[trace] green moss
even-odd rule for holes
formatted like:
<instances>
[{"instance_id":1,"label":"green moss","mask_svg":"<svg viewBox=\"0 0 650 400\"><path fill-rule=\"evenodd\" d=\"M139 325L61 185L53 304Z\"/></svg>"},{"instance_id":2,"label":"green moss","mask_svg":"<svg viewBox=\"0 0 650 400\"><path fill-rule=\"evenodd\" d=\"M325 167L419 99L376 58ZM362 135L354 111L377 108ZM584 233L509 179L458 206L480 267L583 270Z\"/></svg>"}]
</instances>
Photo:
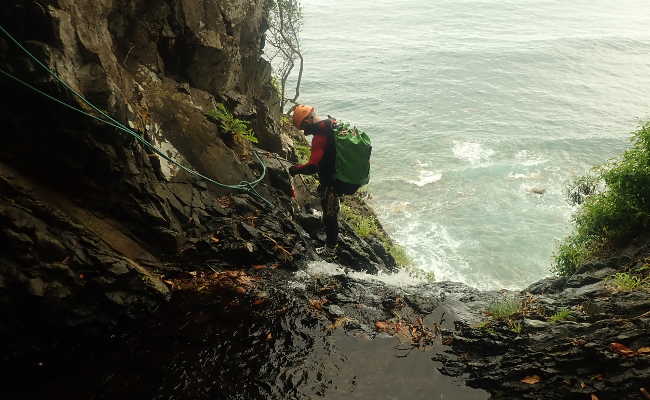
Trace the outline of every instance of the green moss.
<instances>
[{"instance_id":1,"label":"green moss","mask_svg":"<svg viewBox=\"0 0 650 400\"><path fill-rule=\"evenodd\" d=\"M341 215L344 220L349 223L357 234L362 237L367 237L379 234L379 228L374 216L367 215L363 215L357 210L345 204L341 204Z\"/></svg>"},{"instance_id":2,"label":"green moss","mask_svg":"<svg viewBox=\"0 0 650 400\"><path fill-rule=\"evenodd\" d=\"M408 255L405 248L397 244L392 244L388 242L384 242L384 246L389 254L393 257L397 265L403 267L408 267L413 265L413 261Z\"/></svg>"},{"instance_id":3,"label":"green moss","mask_svg":"<svg viewBox=\"0 0 650 400\"><path fill-rule=\"evenodd\" d=\"M296 145L295 148L295 153L297 157L300 164L306 163L310 158L311 154L311 149L309 146L301 145Z\"/></svg>"}]
</instances>

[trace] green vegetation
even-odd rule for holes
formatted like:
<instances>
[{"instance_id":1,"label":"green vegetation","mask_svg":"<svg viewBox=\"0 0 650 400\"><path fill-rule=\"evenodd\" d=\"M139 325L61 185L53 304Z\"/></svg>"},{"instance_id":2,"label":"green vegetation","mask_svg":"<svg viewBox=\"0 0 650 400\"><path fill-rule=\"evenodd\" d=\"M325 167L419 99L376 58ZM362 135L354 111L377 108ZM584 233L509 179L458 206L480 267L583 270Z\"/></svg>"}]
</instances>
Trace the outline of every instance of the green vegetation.
<instances>
[{"instance_id":1,"label":"green vegetation","mask_svg":"<svg viewBox=\"0 0 650 400\"><path fill-rule=\"evenodd\" d=\"M341 204L341 215L344 220L349 223L358 235L362 237L368 237L372 235L377 235L379 231L378 225L374 217L362 215L354 209L346 204Z\"/></svg>"},{"instance_id":2,"label":"green vegetation","mask_svg":"<svg viewBox=\"0 0 650 400\"><path fill-rule=\"evenodd\" d=\"M640 276L634 275L624 272L620 272L607 279L607 285L616 291L630 291L644 288L648 288L650 285L650 278L641 278Z\"/></svg>"},{"instance_id":3,"label":"green vegetation","mask_svg":"<svg viewBox=\"0 0 650 400\"><path fill-rule=\"evenodd\" d=\"M580 269L582 265L599 256L604 255L607 250L622 245L631 238L648 228L650 224L650 123L645 123L633 136L633 145L620 159L614 160L595 170L595 177L579 178L568 191L570 199L581 205L574 217L575 231L561 243L556 251L554 270L560 275L571 275Z\"/></svg>"},{"instance_id":4,"label":"green vegetation","mask_svg":"<svg viewBox=\"0 0 650 400\"><path fill-rule=\"evenodd\" d=\"M571 311L567 309L561 309L554 314L548 319L550 323L551 322L555 323L568 319L572 315Z\"/></svg>"},{"instance_id":5,"label":"green vegetation","mask_svg":"<svg viewBox=\"0 0 650 400\"><path fill-rule=\"evenodd\" d=\"M288 126L293 127L293 122L291 118L287 115L284 114L280 116L280 124L282 127L286 127Z\"/></svg>"},{"instance_id":6,"label":"green vegetation","mask_svg":"<svg viewBox=\"0 0 650 400\"><path fill-rule=\"evenodd\" d=\"M298 158L298 163L302 164L307 162L310 158L311 154L311 149L309 146L301 145L296 145L295 147L295 151L296 155Z\"/></svg>"},{"instance_id":7,"label":"green vegetation","mask_svg":"<svg viewBox=\"0 0 650 400\"><path fill-rule=\"evenodd\" d=\"M252 143L258 143L258 140L255 135L250 126L250 122L244 121L235 117L222 103L216 104L216 109L207 113L208 117L216 120L224 131L235 136L238 136Z\"/></svg>"},{"instance_id":8,"label":"green vegetation","mask_svg":"<svg viewBox=\"0 0 650 400\"><path fill-rule=\"evenodd\" d=\"M474 329L478 329L490 334L495 335L496 331L495 329L497 325L496 320L492 319L488 319L475 326ZM510 331L516 334L521 334L523 331L523 325L521 321L512 319L505 319L505 324Z\"/></svg>"},{"instance_id":9,"label":"green vegetation","mask_svg":"<svg viewBox=\"0 0 650 400\"><path fill-rule=\"evenodd\" d=\"M485 311L489 318L476 326L475 329L479 329L491 334L496 334L496 328L504 324L507 329L516 334L521 334L524 328L521 318L525 307L525 300L521 300L516 297L506 297L491 302Z\"/></svg>"},{"instance_id":10,"label":"green vegetation","mask_svg":"<svg viewBox=\"0 0 650 400\"><path fill-rule=\"evenodd\" d=\"M408 272L412 276L430 282L436 282L434 271L426 271L415 266L413 260L408 255L405 248L396 243L392 243L386 239L383 242L383 246L395 261L398 267Z\"/></svg>"},{"instance_id":11,"label":"green vegetation","mask_svg":"<svg viewBox=\"0 0 650 400\"><path fill-rule=\"evenodd\" d=\"M520 312L522 308L522 305L520 300L514 297L509 297L511 298L506 298L493 302L488 306L487 311L488 314L495 319L500 320L505 320L516 314Z\"/></svg>"},{"instance_id":12,"label":"green vegetation","mask_svg":"<svg viewBox=\"0 0 650 400\"><path fill-rule=\"evenodd\" d=\"M493 324L493 320L488 319L480 323L473 328L478 329L493 335L497 333L494 329Z\"/></svg>"},{"instance_id":13,"label":"green vegetation","mask_svg":"<svg viewBox=\"0 0 650 400\"><path fill-rule=\"evenodd\" d=\"M588 174L577 178L567 186L565 194L567 201L572 205L581 205L587 197L599 192L600 184L598 176L592 174Z\"/></svg>"},{"instance_id":14,"label":"green vegetation","mask_svg":"<svg viewBox=\"0 0 650 400\"><path fill-rule=\"evenodd\" d=\"M362 189L352 196L344 196L342 201L340 213L342 220L348 223L358 235L365 238L372 237L376 238L382 245L388 254L394 259L397 266L408 271L413 276L424 279L431 282L435 281L435 273L422 270L413 265L413 261L408 255L405 248L393 242L382 228L380 223L372 212L367 206L364 199L369 196L366 190Z\"/></svg>"},{"instance_id":15,"label":"green vegetation","mask_svg":"<svg viewBox=\"0 0 650 400\"><path fill-rule=\"evenodd\" d=\"M507 324L511 331L517 334L520 334L523 330L523 325L521 321L513 320L507 320Z\"/></svg>"},{"instance_id":16,"label":"green vegetation","mask_svg":"<svg viewBox=\"0 0 650 400\"><path fill-rule=\"evenodd\" d=\"M385 240L384 247L387 251L395 260L398 266L403 267L407 267L412 265L413 261L406 252L405 248L397 244L391 243Z\"/></svg>"}]
</instances>

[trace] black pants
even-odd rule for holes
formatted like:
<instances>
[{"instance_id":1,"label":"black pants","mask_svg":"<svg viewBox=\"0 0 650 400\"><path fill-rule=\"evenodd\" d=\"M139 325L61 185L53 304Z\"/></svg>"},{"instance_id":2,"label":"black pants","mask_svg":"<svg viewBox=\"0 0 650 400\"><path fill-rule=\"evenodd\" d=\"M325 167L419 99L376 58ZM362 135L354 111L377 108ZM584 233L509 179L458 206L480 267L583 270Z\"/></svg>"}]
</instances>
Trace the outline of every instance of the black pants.
<instances>
[{"instance_id":1,"label":"black pants","mask_svg":"<svg viewBox=\"0 0 650 400\"><path fill-rule=\"evenodd\" d=\"M323 214L323 222L325 226L326 238L326 243L328 247L333 247L337 245L339 229L338 224L338 215L340 208L340 203L337 191L334 185L322 185L320 193L321 197L321 203Z\"/></svg>"}]
</instances>

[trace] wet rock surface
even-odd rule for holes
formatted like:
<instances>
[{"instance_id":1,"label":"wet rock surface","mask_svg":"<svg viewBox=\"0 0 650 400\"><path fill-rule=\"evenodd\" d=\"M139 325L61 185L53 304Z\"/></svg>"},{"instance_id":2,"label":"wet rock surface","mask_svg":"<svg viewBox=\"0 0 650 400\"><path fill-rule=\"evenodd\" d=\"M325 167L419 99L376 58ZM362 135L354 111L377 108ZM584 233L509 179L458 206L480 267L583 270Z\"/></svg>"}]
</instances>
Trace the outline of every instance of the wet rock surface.
<instances>
[{"instance_id":1,"label":"wet rock surface","mask_svg":"<svg viewBox=\"0 0 650 400\"><path fill-rule=\"evenodd\" d=\"M243 270L191 271L166 280L174 292L174 300L161 308L158 313L136 325L148 333L124 332L89 348L85 356L73 358L75 374L68 376L55 373L58 368L71 366L59 358L40 358L33 369L41 379L41 385L19 386L9 395L33 398L55 392L70 398L93 398L220 399L404 398L425 399L444 397L459 399L488 399L488 392L467 387L461 378L448 377L435 370L443 364L431 360L432 355L451 349L444 344L451 332L444 329L456 318L444 310L448 295L442 295L447 284L432 284L421 287L404 288L388 285L360 272L353 278L332 264L318 262L296 272L286 271L276 265L259 265ZM474 292L469 288L463 288L463 292Z\"/></svg>"},{"instance_id":2,"label":"wet rock surface","mask_svg":"<svg viewBox=\"0 0 650 400\"><path fill-rule=\"evenodd\" d=\"M642 388L648 389L650 378L650 356L648 352L650 321L650 297L648 291L617 292L607 285L607 279L614 272L610 269L601 269L566 278L549 278L532 285L520 294L526 298L521 325L516 328L503 322L487 327L478 328L462 321L457 324L458 332L451 343L451 354L461 357L462 361L451 361L445 353L436 358L445 364L443 371L450 375L469 374L468 385L488 390L494 398L549 399L645 399ZM567 318L554 321L551 317L561 310L567 311Z\"/></svg>"}]
</instances>

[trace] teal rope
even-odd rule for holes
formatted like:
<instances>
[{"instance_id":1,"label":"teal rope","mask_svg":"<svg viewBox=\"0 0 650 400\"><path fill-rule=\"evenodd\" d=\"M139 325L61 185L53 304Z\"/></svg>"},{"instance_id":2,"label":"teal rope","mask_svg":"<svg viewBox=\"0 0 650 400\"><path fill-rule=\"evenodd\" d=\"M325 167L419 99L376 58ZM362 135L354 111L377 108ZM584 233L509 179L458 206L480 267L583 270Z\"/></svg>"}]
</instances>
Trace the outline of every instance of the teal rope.
<instances>
[{"instance_id":1,"label":"teal rope","mask_svg":"<svg viewBox=\"0 0 650 400\"><path fill-rule=\"evenodd\" d=\"M4 34L26 54L77 97L107 119L101 118L64 102L42 91L30 84L1 69L0 73L57 103L106 124L114 127L132 136L141 143L158 155L169 162L177 166L188 173L203 179L220 187L224 188L244 191L258 198L273 209L273 204L266 199L253 188L263 180L266 174L266 165L262 162L256 150L254 153L258 162L262 165L263 169L261 176L252 182L243 181L236 185L231 185L223 184L217 181L181 164L165 154L136 132L116 120L97 107L77 92L62 79L57 74L44 64L30 52L0 24L0 31Z\"/></svg>"}]
</instances>

